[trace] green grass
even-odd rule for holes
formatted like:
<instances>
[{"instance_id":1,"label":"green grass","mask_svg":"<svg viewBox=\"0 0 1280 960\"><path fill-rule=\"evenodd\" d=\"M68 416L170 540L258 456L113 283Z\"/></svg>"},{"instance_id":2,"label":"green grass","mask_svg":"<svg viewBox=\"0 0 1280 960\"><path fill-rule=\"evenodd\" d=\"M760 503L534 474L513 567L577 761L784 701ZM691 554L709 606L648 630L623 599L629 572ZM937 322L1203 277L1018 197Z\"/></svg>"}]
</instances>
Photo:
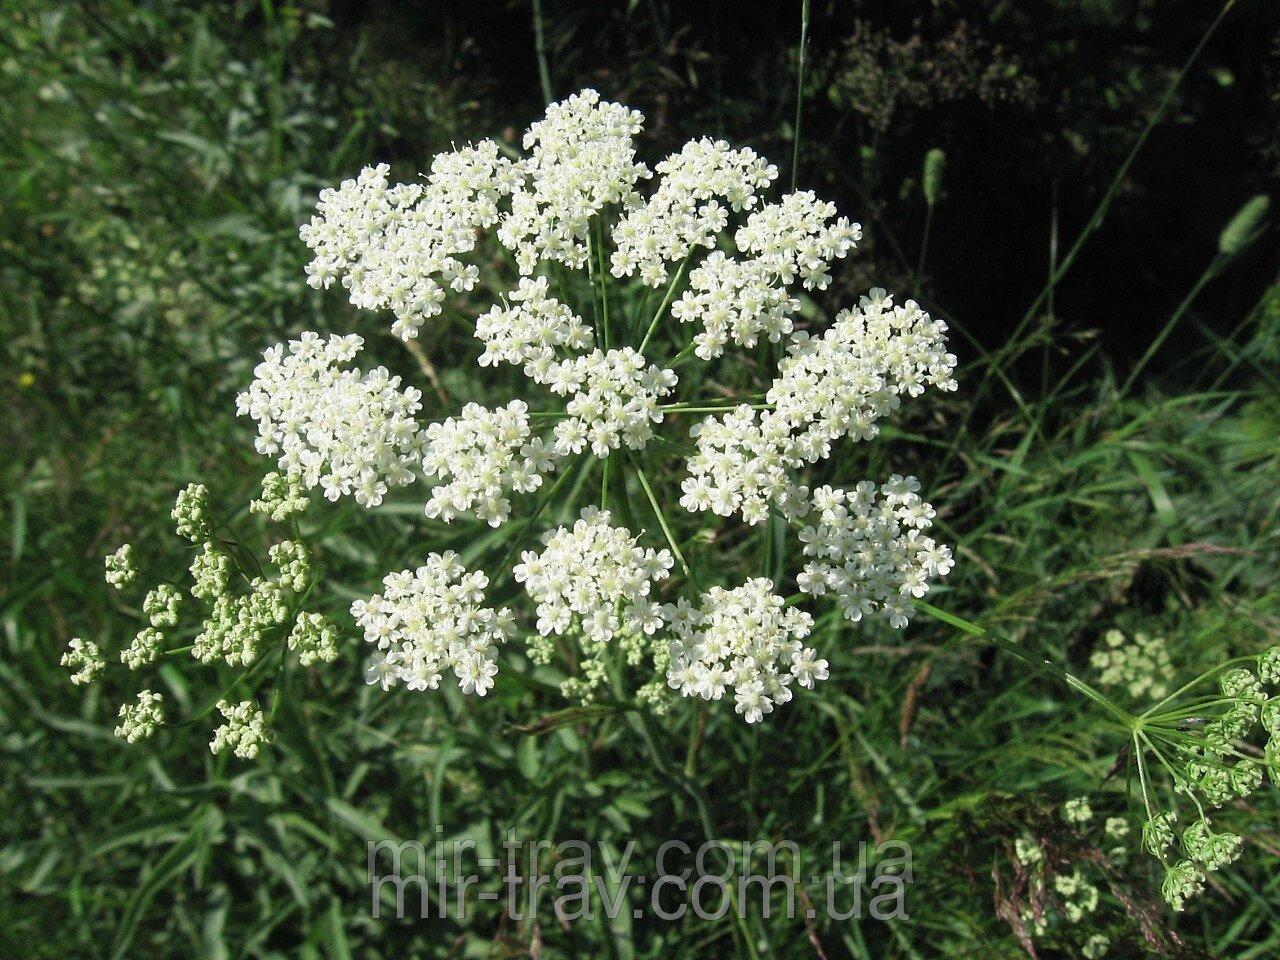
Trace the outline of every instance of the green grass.
<instances>
[{"instance_id":1,"label":"green grass","mask_svg":"<svg viewBox=\"0 0 1280 960\"><path fill-rule=\"evenodd\" d=\"M922 615L903 633L821 617L814 637L833 679L750 729L721 704L652 717L626 703L569 708L553 686L559 677L513 656L486 700L366 688L346 606L430 549L497 558L512 549L506 530L426 521L410 487L370 513L319 502L303 521L327 583L312 600L352 637L337 662L290 675L271 744L254 763L209 755L207 722L171 726L155 740L128 749L110 733L129 678L73 689L56 660L71 635L115 645L137 629L136 603L102 584L101 555L129 539L152 576L187 562L167 517L176 490L199 479L246 543L265 543L265 529L244 508L265 467L232 403L263 347L301 329L364 331L375 356L425 389L430 417L444 410L427 370L451 403L511 397L516 377L477 377L467 320L510 281L501 263L488 263L476 294L452 305L422 354L410 354L342 301L306 288L296 231L316 190L376 157L424 158L454 139L497 133L500 110L473 106L448 63L382 73L361 41L334 37L291 7L264 6L265 31L242 10L227 23L201 5L65 7L18 3L0 34L3 154L0 322L6 352L0 621L0 955L19 957L362 957L527 956L566 957L781 956L879 958L1024 956L1005 914L1020 903L1011 845L1025 833L1049 839L1066 865L1094 854L1055 817L1063 800L1088 793L1101 814L1135 810L1125 739L1092 704L1016 658ZM870 444L844 444L822 474L833 483L914 472L939 511L939 532L957 550L957 568L930 600L1088 678L1088 656L1110 626L1166 636L1179 676L1276 643L1280 633L1280 397L1275 378L1277 286L1227 336L1188 334L1197 312L1178 312L1179 334L1130 387L1131 366L1044 324L1037 308L1017 337L992 350L966 335L983 321L980 304L944 308L921 298L954 325L961 391L918 401ZM430 838L437 823L445 836L496 847L508 828L527 838L591 838L648 862L663 839L792 839L812 864L828 863L830 842L893 838L913 845L909 921L631 920L514 925L481 908L468 921L370 921L365 840ZM1181 917L1166 913L1147 857L1107 875L1102 906L1088 923L1057 926L1037 942L1043 956L1076 956L1089 933L1108 932L1114 956L1201 955L1259 959L1280 952L1280 804L1270 788L1222 815L1250 839L1245 856ZM669 510L670 536L694 567L728 581L760 570L760 536L705 537L685 512ZM234 679L228 670L193 673L167 662L157 681L180 716L195 716ZM610 488L650 528L649 499L669 503L681 477L674 466ZM550 521L597 497L602 474L588 463L546 509ZM725 366L698 387L737 389L747 373ZM828 304L805 303L806 320L824 322Z\"/></svg>"}]
</instances>

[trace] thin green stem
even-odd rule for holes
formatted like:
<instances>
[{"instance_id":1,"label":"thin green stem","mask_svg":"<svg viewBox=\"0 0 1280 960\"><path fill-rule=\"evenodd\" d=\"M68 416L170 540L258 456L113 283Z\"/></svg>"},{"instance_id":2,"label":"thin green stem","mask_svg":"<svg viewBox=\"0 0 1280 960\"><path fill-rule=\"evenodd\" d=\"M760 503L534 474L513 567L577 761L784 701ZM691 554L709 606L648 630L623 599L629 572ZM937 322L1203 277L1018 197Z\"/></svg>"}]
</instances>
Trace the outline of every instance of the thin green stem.
<instances>
[{"instance_id":1,"label":"thin green stem","mask_svg":"<svg viewBox=\"0 0 1280 960\"><path fill-rule=\"evenodd\" d=\"M534 27L535 49L539 73L539 78L544 101L548 106L554 99L550 76L546 47L541 0L532 0L533 22Z\"/></svg>"},{"instance_id":2,"label":"thin green stem","mask_svg":"<svg viewBox=\"0 0 1280 960\"><path fill-rule=\"evenodd\" d=\"M1140 373L1157 352L1207 283L1219 273L1227 259L1219 254L1202 273L1196 282L1132 369L1119 390L1118 396L1122 397L1126 395Z\"/></svg>"},{"instance_id":3,"label":"thin green stem","mask_svg":"<svg viewBox=\"0 0 1280 960\"><path fill-rule=\"evenodd\" d=\"M525 523L519 534L512 542L498 567L493 579L495 585L507 575L510 562L527 539L532 529L546 509L575 471L566 468L544 495L535 511ZM581 454L574 465L580 466L586 455Z\"/></svg>"},{"instance_id":4,"label":"thin green stem","mask_svg":"<svg viewBox=\"0 0 1280 960\"><path fill-rule=\"evenodd\" d=\"M599 309L596 296L595 263L595 258L593 236L593 230L587 229L587 259L588 275L593 321L593 332L598 347L603 345L603 334Z\"/></svg>"},{"instance_id":5,"label":"thin green stem","mask_svg":"<svg viewBox=\"0 0 1280 960\"><path fill-rule=\"evenodd\" d=\"M702 414L707 413L720 413L732 411L744 405L756 410L765 409L773 409L774 405L767 403L758 403L754 404L734 404L718 406L693 406L673 405L669 407L659 407L659 409L671 414L686 413Z\"/></svg>"},{"instance_id":6,"label":"thin green stem","mask_svg":"<svg viewBox=\"0 0 1280 960\"><path fill-rule=\"evenodd\" d=\"M1155 704L1140 715L1139 719L1144 720L1158 711L1161 707L1177 698L1187 691L1204 682L1216 674L1228 668L1241 663L1258 660L1256 655L1249 655L1229 659L1207 670Z\"/></svg>"},{"instance_id":7,"label":"thin green stem","mask_svg":"<svg viewBox=\"0 0 1280 960\"><path fill-rule=\"evenodd\" d=\"M1207 819L1203 807L1195 794L1194 787L1181 772L1174 768L1166 759L1160 750L1145 733L1139 731L1139 738L1148 745L1158 760L1170 775L1175 783L1184 786L1183 793L1191 799L1199 812L1202 819Z\"/></svg>"},{"instance_id":8,"label":"thin green stem","mask_svg":"<svg viewBox=\"0 0 1280 960\"><path fill-rule=\"evenodd\" d=\"M927 207L919 257L913 277L912 286L914 297L919 297L923 273L925 267L928 245L931 229L934 210L934 204L930 203Z\"/></svg>"},{"instance_id":9,"label":"thin green stem","mask_svg":"<svg viewBox=\"0 0 1280 960\"><path fill-rule=\"evenodd\" d=\"M1026 662L1044 671L1105 709L1127 730L1132 730L1139 726L1139 719L1124 710L1099 691L1046 658L1034 655L1017 643L963 618L951 614L923 601L915 601L916 607L938 620L954 627L969 635L986 641L1016 656Z\"/></svg>"},{"instance_id":10,"label":"thin green stem","mask_svg":"<svg viewBox=\"0 0 1280 960\"><path fill-rule=\"evenodd\" d=\"M656 517L666 539L690 584L701 594L701 589L698 582L675 539L646 475L639 465L633 463L636 474Z\"/></svg>"},{"instance_id":11,"label":"thin green stem","mask_svg":"<svg viewBox=\"0 0 1280 960\"><path fill-rule=\"evenodd\" d=\"M1147 779L1144 760L1144 752L1140 744L1137 731L1132 729L1131 734L1134 751L1137 763L1143 800L1149 822L1154 819L1154 814L1148 791Z\"/></svg>"},{"instance_id":12,"label":"thin green stem","mask_svg":"<svg viewBox=\"0 0 1280 960\"><path fill-rule=\"evenodd\" d=\"M802 118L808 30L810 19L810 0L801 0L801 27L798 54L796 103L793 130L793 154L791 174L791 191L796 191L798 181Z\"/></svg>"},{"instance_id":13,"label":"thin green stem","mask_svg":"<svg viewBox=\"0 0 1280 960\"><path fill-rule=\"evenodd\" d=\"M1012 345L1018 342L1027 325L1034 319L1049 294L1071 268L1085 243L1100 228L1111 205L1128 172L1157 124L1161 121L1171 104L1175 93L1194 64L1237 0L1226 0L1221 10L1168 86L1140 135L1116 173L1093 213L1044 287L1027 310L1011 337L1006 341Z\"/></svg>"},{"instance_id":14,"label":"thin green stem","mask_svg":"<svg viewBox=\"0 0 1280 960\"><path fill-rule=\"evenodd\" d=\"M602 309L602 335L605 351L609 350L611 345L611 331L607 282L607 275L604 250L603 230L601 220L598 216L593 226L596 234L595 254L598 258L597 271L597 280L599 284Z\"/></svg>"},{"instance_id":15,"label":"thin green stem","mask_svg":"<svg viewBox=\"0 0 1280 960\"><path fill-rule=\"evenodd\" d=\"M684 274L689 262L693 255L693 249L685 257L669 285L660 306L654 315L645 335L638 348L638 352L643 354L655 332L659 322L665 313L674 295L676 289Z\"/></svg>"}]
</instances>

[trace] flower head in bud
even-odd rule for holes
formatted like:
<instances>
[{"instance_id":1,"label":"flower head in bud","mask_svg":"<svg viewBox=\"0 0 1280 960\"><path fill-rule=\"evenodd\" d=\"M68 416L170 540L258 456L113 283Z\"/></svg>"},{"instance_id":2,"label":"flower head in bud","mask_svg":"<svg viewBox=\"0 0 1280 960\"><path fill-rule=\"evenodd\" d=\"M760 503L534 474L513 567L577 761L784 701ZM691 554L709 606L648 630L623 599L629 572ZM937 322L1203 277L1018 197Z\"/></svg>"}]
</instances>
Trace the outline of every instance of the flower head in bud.
<instances>
[{"instance_id":1,"label":"flower head in bud","mask_svg":"<svg viewBox=\"0 0 1280 960\"><path fill-rule=\"evenodd\" d=\"M301 542L289 540L273 545L269 550L269 559L278 571L276 582L285 589L297 593L305 589L311 577L311 564L309 552Z\"/></svg>"},{"instance_id":2,"label":"flower head in bud","mask_svg":"<svg viewBox=\"0 0 1280 960\"><path fill-rule=\"evenodd\" d=\"M266 726L265 716L254 701L248 700L235 704L222 700L216 705L226 722L216 729L210 745L211 752L216 755L230 748L236 757L252 760L258 753L261 745L271 738Z\"/></svg>"},{"instance_id":3,"label":"flower head in bud","mask_svg":"<svg viewBox=\"0 0 1280 960\"><path fill-rule=\"evenodd\" d=\"M1064 805L1062 811L1063 818L1067 823L1082 824L1092 820L1093 814L1089 801L1086 797L1079 797L1067 801Z\"/></svg>"},{"instance_id":4,"label":"flower head in bud","mask_svg":"<svg viewBox=\"0 0 1280 960\"><path fill-rule=\"evenodd\" d=\"M1181 860L1168 869L1162 887L1162 895L1174 910L1180 912L1185 909L1186 902L1199 894L1203 890L1205 877L1201 869L1194 863L1188 860Z\"/></svg>"},{"instance_id":5,"label":"flower head in bud","mask_svg":"<svg viewBox=\"0 0 1280 960\"><path fill-rule=\"evenodd\" d=\"M137 576L137 570L134 564L132 546L126 543L105 558L105 578L107 583L118 589L122 589L133 582Z\"/></svg>"},{"instance_id":6,"label":"flower head in bud","mask_svg":"<svg viewBox=\"0 0 1280 960\"><path fill-rule=\"evenodd\" d=\"M137 702L122 704L118 714L120 722L114 731L114 735L131 743L151 737L164 722L163 695L147 690L139 692Z\"/></svg>"},{"instance_id":7,"label":"flower head in bud","mask_svg":"<svg viewBox=\"0 0 1280 960\"><path fill-rule=\"evenodd\" d=\"M190 571L193 581L191 592L195 597L212 602L227 593L229 586L231 563L227 556L210 543L206 543L200 553L196 555L190 567Z\"/></svg>"},{"instance_id":8,"label":"flower head in bud","mask_svg":"<svg viewBox=\"0 0 1280 960\"><path fill-rule=\"evenodd\" d=\"M275 523L283 522L305 511L308 505L308 500L305 489L298 479L285 474L270 472L263 477L261 497L250 502L250 512L264 514Z\"/></svg>"},{"instance_id":9,"label":"flower head in bud","mask_svg":"<svg viewBox=\"0 0 1280 960\"><path fill-rule=\"evenodd\" d=\"M331 662L337 658L337 627L324 615L306 612L300 613L287 641L288 648L298 653L300 665L306 667L318 662Z\"/></svg>"},{"instance_id":10,"label":"flower head in bud","mask_svg":"<svg viewBox=\"0 0 1280 960\"><path fill-rule=\"evenodd\" d=\"M207 488L201 484L191 483L178 494L171 516L175 522L178 535L194 543L204 541L212 535L213 525Z\"/></svg>"},{"instance_id":11,"label":"flower head in bud","mask_svg":"<svg viewBox=\"0 0 1280 960\"><path fill-rule=\"evenodd\" d=\"M182 595L176 587L168 584L161 584L146 594L143 604L143 610L153 627L163 628L177 626Z\"/></svg>"},{"instance_id":12,"label":"flower head in bud","mask_svg":"<svg viewBox=\"0 0 1280 960\"><path fill-rule=\"evenodd\" d=\"M120 660L131 670L136 670L156 659L164 640L163 634L157 629L153 627L148 627L141 630L135 637L130 646L121 651Z\"/></svg>"},{"instance_id":13,"label":"flower head in bud","mask_svg":"<svg viewBox=\"0 0 1280 960\"><path fill-rule=\"evenodd\" d=\"M71 682L76 685L86 684L94 680L105 668L105 663L95 642L74 638L68 643L68 649L61 658L60 664L72 671Z\"/></svg>"},{"instance_id":14,"label":"flower head in bud","mask_svg":"<svg viewBox=\"0 0 1280 960\"><path fill-rule=\"evenodd\" d=\"M1093 652L1089 663L1099 674L1099 681L1103 686L1123 688L1134 699L1148 698L1157 699L1166 696L1174 672L1164 638L1152 637L1140 632L1127 639L1120 630L1112 629L1104 635L1104 648Z\"/></svg>"}]
</instances>

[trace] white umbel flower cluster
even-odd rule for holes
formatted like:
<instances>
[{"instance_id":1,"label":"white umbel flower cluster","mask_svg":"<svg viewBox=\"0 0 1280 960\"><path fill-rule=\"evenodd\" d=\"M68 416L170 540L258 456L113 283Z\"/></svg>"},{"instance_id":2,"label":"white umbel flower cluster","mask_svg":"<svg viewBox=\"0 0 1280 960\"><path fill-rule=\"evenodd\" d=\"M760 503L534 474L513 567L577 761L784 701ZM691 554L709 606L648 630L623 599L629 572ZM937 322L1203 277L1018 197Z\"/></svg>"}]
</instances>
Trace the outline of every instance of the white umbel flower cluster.
<instances>
[{"instance_id":1,"label":"white umbel flower cluster","mask_svg":"<svg viewBox=\"0 0 1280 960\"><path fill-rule=\"evenodd\" d=\"M415 337L424 321L440 313L447 288L460 292L470 290L478 280L478 269L457 258L474 250L478 230L491 227L498 221L498 200L513 191L523 178L518 168L501 154L492 140L436 156L426 184L388 186L388 165L365 168L357 179L344 181L339 188L322 191L316 216L299 233L316 256L307 269L311 286L325 289L337 278L350 290L351 302L362 309L390 308L396 317L391 330L405 340Z\"/></svg>"},{"instance_id":2,"label":"white umbel flower cluster","mask_svg":"<svg viewBox=\"0 0 1280 960\"><path fill-rule=\"evenodd\" d=\"M825 289L830 281L829 265L833 260L844 258L862 236L861 226L843 217L836 217L836 207L832 203L818 200L812 190L789 193L778 202L767 204L751 214L734 236L737 248L765 266L784 286L799 279L806 290Z\"/></svg>"},{"instance_id":3,"label":"white umbel flower cluster","mask_svg":"<svg viewBox=\"0 0 1280 960\"><path fill-rule=\"evenodd\" d=\"M588 642L604 644L624 631L652 636L663 624L659 606L650 596L652 584L667 577L674 562L669 551L641 547L627 528L611 526L611 513L588 506L571 528L560 527L543 534L543 552L525 551L513 574L537 605L537 630L542 636L562 635L579 629Z\"/></svg>"},{"instance_id":4,"label":"white umbel flower cluster","mask_svg":"<svg viewBox=\"0 0 1280 960\"><path fill-rule=\"evenodd\" d=\"M122 704L118 713L119 723L114 730L114 735L131 743L151 737L164 722L163 695L144 689L138 694L137 702Z\"/></svg>"},{"instance_id":5,"label":"white umbel flower cluster","mask_svg":"<svg viewBox=\"0 0 1280 960\"><path fill-rule=\"evenodd\" d=\"M643 116L637 111L601 99L596 91L588 89L549 106L543 119L532 124L522 144L532 155L519 165L525 181L512 192L511 209L497 230L500 241L514 253L521 274L532 274L541 260L557 261L573 269L580 269L587 263L590 220L610 204L629 206L636 202L635 184L651 175L647 168L635 160L634 137L642 130Z\"/></svg>"},{"instance_id":6,"label":"white umbel flower cluster","mask_svg":"<svg viewBox=\"0 0 1280 960\"><path fill-rule=\"evenodd\" d=\"M672 307L672 316L684 323L701 323L704 330L695 336L696 354L705 361L720 356L729 342L745 347L754 347L762 335L774 343L793 331L791 316L799 309L799 302L785 288L799 278L806 289L825 289L829 282L829 262L845 256L861 237L861 227L842 217L827 223L836 214L834 205L818 200L812 192L789 193L778 203L767 204L751 214L734 237L742 258L736 260L717 250L691 273L689 288Z\"/></svg>"},{"instance_id":7,"label":"white umbel flower cluster","mask_svg":"<svg viewBox=\"0 0 1280 960\"><path fill-rule=\"evenodd\" d=\"M597 458L623 446L633 449L643 448L653 436L653 425L664 420L658 401L673 392L678 379L673 371L649 364L634 348L627 347L606 351L599 350L552 365L540 380L555 394L572 395L565 407L568 417L559 421L555 427L556 449L561 455L577 454L589 445Z\"/></svg>"},{"instance_id":8,"label":"white umbel flower cluster","mask_svg":"<svg viewBox=\"0 0 1280 960\"><path fill-rule=\"evenodd\" d=\"M655 169L661 178L654 193L641 205L627 212L617 223L612 234L616 247L610 266L615 277L630 276L638 272L642 283L656 288L668 280L668 263L682 260L698 247L713 249L716 236L728 226L728 209L743 212L756 204L757 191L767 188L777 176L777 168L748 148L733 150L726 141L703 138L686 143L682 150L660 162Z\"/></svg>"},{"instance_id":9,"label":"white umbel flower cluster","mask_svg":"<svg viewBox=\"0 0 1280 960\"><path fill-rule=\"evenodd\" d=\"M762 336L775 343L793 331L791 316L799 309L799 302L774 280L768 268L762 262L733 260L721 251L716 251L691 272L689 289L671 307L672 316L684 323L700 322L704 328L694 338L696 356L707 361L721 355L729 342L748 348L754 347Z\"/></svg>"},{"instance_id":10,"label":"white umbel flower cluster","mask_svg":"<svg viewBox=\"0 0 1280 960\"><path fill-rule=\"evenodd\" d=\"M866 480L850 491L823 486L813 492L812 503L819 516L817 522L804 527L800 534L808 562L796 581L802 592L816 596L832 593L847 620L856 622L872 615L883 619L895 628L904 628L915 610L911 599L924 597L932 580L948 575L954 563L950 550L922 533L931 527L935 513L932 506L918 497L919 483L914 477L894 476L880 487Z\"/></svg>"},{"instance_id":11,"label":"white umbel flower cluster","mask_svg":"<svg viewBox=\"0 0 1280 960\"><path fill-rule=\"evenodd\" d=\"M254 701L248 700L235 704L222 699L216 706L226 722L216 729L210 745L211 752L216 755L230 748L236 757L250 760L258 755L261 745L269 741L270 737L264 714Z\"/></svg>"},{"instance_id":12,"label":"white umbel flower cluster","mask_svg":"<svg viewBox=\"0 0 1280 960\"><path fill-rule=\"evenodd\" d=\"M828 663L802 643L813 627L812 616L796 608L787 608L784 599L774 592L774 583L768 578L753 578L733 590L715 586L703 594L698 609L685 600L663 608L675 638L671 645L668 684L683 696L719 700L728 688L734 692L735 709L749 723L757 723L776 706L792 699L790 687L795 681L807 688L828 677Z\"/></svg>"},{"instance_id":13,"label":"white umbel flower cluster","mask_svg":"<svg viewBox=\"0 0 1280 960\"><path fill-rule=\"evenodd\" d=\"M877 421L897 409L902 395L920 396L928 385L947 392L957 389L952 375L957 359L945 350L946 323L931 318L913 300L897 307L883 289L877 288L860 298L859 307L840 312L833 324L820 338L799 334L792 340L787 356L779 363L779 374L766 397L776 407L776 415L797 433L795 454L809 463L829 456L831 442L847 436L855 440L869 440L878 434Z\"/></svg>"},{"instance_id":14,"label":"white umbel flower cluster","mask_svg":"<svg viewBox=\"0 0 1280 960\"><path fill-rule=\"evenodd\" d=\"M555 469L560 457L554 446L532 435L525 401L515 400L503 407L491 410L474 403L468 404L458 416L427 427L423 466L426 473L447 481L434 487L425 508L427 516L448 522L469 511L496 528L508 519L511 509L508 492L529 493L539 488L545 473Z\"/></svg>"},{"instance_id":15,"label":"white umbel flower cluster","mask_svg":"<svg viewBox=\"0 0 1280 960\"><path fill-rule=\"evenodd\" d=\"M710 510L719 516L728 517L740 512L746 522L753 525L767 520L771 505L789 519L798 519L808 511L807 488L793 480L794 471L801 465L792 450L791 432L785 421L767 413L763 416L747 405L741 405L726 413L710 416L692 428L691 433L697 444L696 453L687 460L688 475L682 483L681 505L691 512Z\"/></svg>"},{"instance_id":16,"label":"white umbel flower cluster","mask_svg":"<svg viewBox=\"0 0 1280 960\"><path fill-rule=\"evenodd\" d=\"M512 637L515 625L509 609L494 610L483 606L488 577L483 571L468 572L453 551L430 555L422 567L386 575L381 594L353 603L350 611L363 631L365 640L377 647L365 679L386 689L401 682L411 690L436 689L445 669L452 669L463 693L484 696L493 685L497 669L495 659L496 647Z\"/></svg>"},{"instance_id":17,"label":"white umbel flower cluster","mask_svg":"<svg viewBox=\"0 0 1280 960\"><path fill-rule=\"evenodd\" d=\"M60 658L60 665L73 671L70 678L71 684L80 685L92 682L106 668L97 643L79 638L72 638L69 642L67 651Z\"/></svg>"},{"instance_id":18,"label":"white umbel flower cluster","mask_svg":"<svg viewBox=\"0 0 1280 960\"><path fill-rule=\"evenodd\" d=\"M486 346L478 362L483 367L503 362L522 366L526 374L535 380L544 375L556 357L557 349L575 352L587 349L592 343L592 331L570 308L548 294L548 280L544 277L533 279L521 278L517 289L508 295L511 305L504 307L496 306L477 319L475 334Z\"/></svg>"},{"instance_id":19,"label":"white umbel flower cluster","mask_svg":"<svg viewBox=\"0 0 1280 960\"><path fill-rule=\"evenodd\" d=\"M381 367L362 374L359 369L341 370L338 365L353 360L364 342L358 335L323 338L307 332L299 340L267 349L250 388L237 398L237 413L257 420L259 432L255 447L264 455L277 456L280 469L309 488L319 486L330 501L349 494L364 506L377 506L390 488L405 485L413 479L411 468L420 457L421 431L414 417L420 408L420 391L411 387L400 388L400 380Z\"/></svg>"},{"instance_id":20,"label":"white umbel flower cluster","mask_svg":"<svg viewBox=\"0 0 1280 960\"><path fill-rule=\"evenodd\" d=\"M955 357L945 351L946 324L932 319L911 300L899 307L878 287L862 298L857 309L843 311L821 337L796 334L766 399L775 409L758 412L744 405L726 414L710 417L693 430L699 448L688 464L690 476L685 482L682 503L688 510L711 510L724 517L740 511L749 524L764 521L771 504L791 518L805 515L804 491L790 479L797 470L830 456L832 443L846 436L862 441L878 434L878 421L898 407L901 395L918 396L928 386L953 391Z\"/></svg>"},{"instance_id":21,"label":"white umbel flower cluster","mask_svg":"<svg viewBox=\"0 0 1280 960\"><path fill-rule=\"evenodd\" d=\"M758 525L775 512L796 523L807 520L803 592L831 595L851 620L873 613L901 626L930 582L951 569L951 553L926 535L934 514L910 478L811 493L804 474L843 439L868 440L905 396L955 388L943 323L875 288L819 335L795 332L799 290L826 290L833 266L860 242L862 229L809 190L766 199L778 170L753 151L710 138L693 140L650 170L635 157L643 115L586 89L550 107L523 137L523 155L509 160L491 140L438 155L422 182L392 186L384 164L325 192L302 237L315 254L308 271L313 287L342 283L355 305L394 313L393 332L407 339L441 311L448 296L477 286L480 234L487 231L515 257L519 285L475 322L482 368L510 363L562 402L532 412L522 398L502 406L473 404L423 430L415 420L421 397L384 371L343 370L362 345L358 337L305 338L268 350L238 408L259 422L259 451L277 457L281 469L256 509L280 520L305 502L303 487L376 505L419 466L433 481L424 512L445 522L472 515L497 528L510 519L518 496L543 491L569 457L619 454L624 478L670 412L699 410L698 401L671 403L678 381L674 368L691 351L706 361L767 341L785 345L777 377L764 393L741 397L696 425L681 505ZM591 506L573 525L544 533L542 550L524 552L513 572L537 607L537 631L528 644L535 662L550 662L568 635L576 641L575 673L562 688L587 700L619 662L634 667L652 656L654 676L637 694L645 703L672 700L667 683L689 695L716 698L733 688L738 711L752 722L826 675L827 664L802 643L813 622L776 596L768 579L707 592L698 607L659 605L652 585L668 576L674 561ZM434 689L451 668L465 692L484 693L493 686L495 648L514 631L512 613L483 607L487 577L448 553L384 579L384 592L352 607L368 641L378 648L366 675L370 683ZM221 555L210 554L201 564L200 589L225 607L199 651L248 661L277 608L306 578L288 570L239 601L226 597ZM693 345L663 364L645 357L667 357L674 323L694 324ZM328 632L299 620L307 650L332 647ZM631 278L630 287L668 288L652 313L649 290L619 292L615 281ZM672 551L679 552L658 499L644 483ZM672 648L661 630L668 614L680 623ZM583 320L584 290L598 329Z\"/></svg>"}]
</instances>

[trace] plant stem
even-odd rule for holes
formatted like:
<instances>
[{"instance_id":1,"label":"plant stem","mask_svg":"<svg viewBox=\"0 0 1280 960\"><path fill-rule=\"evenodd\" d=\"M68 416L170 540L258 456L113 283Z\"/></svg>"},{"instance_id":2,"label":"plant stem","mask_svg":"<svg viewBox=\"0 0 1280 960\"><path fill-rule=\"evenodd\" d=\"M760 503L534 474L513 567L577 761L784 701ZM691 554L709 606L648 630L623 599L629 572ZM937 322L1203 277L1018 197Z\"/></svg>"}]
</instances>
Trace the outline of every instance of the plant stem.
<instances>
[{"instance_id":1,"label":"plant stem","mask_svg":"<svg viewBox=\"0 0 1280 960\"><path fill-rule=\"evenodd\" d=\"M971 636L984 640L1016 656L1026 662L1044 671L1105 709L1126 729L1131 731L1142 725L1139 719L1121 708L1099 691L1046 658L1034 655L1019 644L976 624L942 610L924 601L914 601L917 607L936 619L952 626Z\"/></svg>"},{"instance_id":2,"label":"plant stem","mask_svg":"<svg viewBox=\"0 0 1280 960\"><path fill-rule=\"evenodd\" d=\"M698 582L675 539L645 473L638 464L632 464L665 537L679 563L689 583L701 594L701 589Z\"/></svg>"},{"instance_id":3,"label":"plant stem","mask_svg":"<svg viewBox=\"0 0 1280 960\"><path fill-rule=\"evenodd\" d=\"M692 250L685 257L668 287L665 295L649 326L647 331L638 348L638 352L643 354L657 328L659 322L666 310L693 254Z\"/></svg>"},{"instance_id":4,"label":"plant stem","mask_svg":"<svg viewBox=\"0 0 1280 960\"><path fill-rule=\"evenodd\" d=\"M1226 259L1219 254L1207 267L1158 334L1150 344L1139 361L1130 372L1120 389L1118 396L1123 397L1129 390L1140 373L1152 358L1169 335L1206 284L1217 275Z\"/></svg>"},{"instance_id":5,"label":"plant stem","mask_svg":"<svg viewBox=\"0 0 1280 960\"><path fill-rule=\"evenodd\" d=\"M507 575L509 565L519 548L526 540L533 527L556 495L575 471L566 468L557 479L543 497L535 511L525 523L518 536L514 538L509 548L492 579L494 586ZM573 466L579 466L585 458L585 454L580 456Z\"/></svg>"},{"instance_id":6,"label":"plant stem","mask_svg":"<svg viewBox=\"0 0 1280 960\"><path fill-rule=\"evenodd\" d=\"M1164 698L1145 711L1139 718L1144 720L1157 712L1159 708L1179 697L1184 693L1205 681L1215 674L1235 665L1250 661L1257 661L1257 655L1247 655L1229 659L1205 671Z\"/></svg>"},{"instance_id":7,"label":"plant stem","mask_svg":"<svg viewBox=\"0 0 1280 960\"><path fill-rule=\"evenodd\" d=\"M541 0L532 0L532 6L534 26L535 50L538 65L540 84L544 100L548 105L554 100L548 65Z\"/></svg>"},{"instance_id":8,"label":"plant stem","mask_svg":"<svg viewBox=\"0 0 1280 960\"><path fill-rule=\"evenodd\" d=\"M919 257L913 277L912 287L914 296L918 298L925 264L934 210L934 204L928 204L927 208Z\"/></svg>"},{"instance_id":9,"label":"plant stem","mask_svg":"<svg viewBox=\"0 0 1280 960\"><path fill-rule=\"evenodd\" d=\"M791 190L795 192L798 182L799 161L801 138L802 109L804 94L804 80L806 61L807 37L810 19L810 0L801 0L801 30L798 51L797 86L795 116L793 130L793 155L791 175Z\"/></svg>"},{"instance_id":10,"label":"plant stem","mask_svg":"<svg viewBox=\"0 0 1280 960\"><path fill-rule=\"evenodd\" d=\"M611 345L611 337L609 307L604 249L603 229L598 217L595 224L596 237L595 254L599 259L597 276L600 289L600 295L602 306L602 325L604 349L608 351Z\"/></svg>"}]
</instances>

